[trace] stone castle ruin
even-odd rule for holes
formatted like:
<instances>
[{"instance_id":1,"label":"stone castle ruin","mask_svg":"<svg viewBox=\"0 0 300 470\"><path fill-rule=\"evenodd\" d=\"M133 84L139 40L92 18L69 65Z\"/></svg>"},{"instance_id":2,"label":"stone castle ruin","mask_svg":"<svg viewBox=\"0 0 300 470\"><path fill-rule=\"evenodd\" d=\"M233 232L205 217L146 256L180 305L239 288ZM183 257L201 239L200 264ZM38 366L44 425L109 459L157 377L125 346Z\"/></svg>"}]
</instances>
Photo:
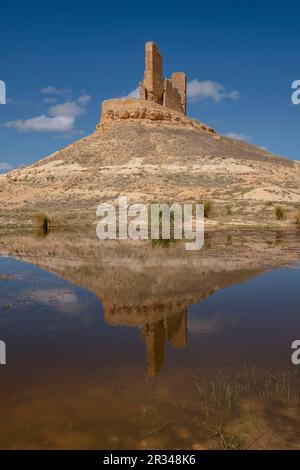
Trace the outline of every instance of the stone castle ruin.
<instances>
[{"instance_id":1,"label":"stone castle ruin","mask_svg":"<svg viewBox=\"0 0 300 470\"><path fill-rule=\"evenodd\" d=\"M172 124L182 124L215 133L215 130L197 121L186 116L186 76L184 72L176 72L172 74L171 78L163 78L163 63L162 56L155 42L147 42L145 45L145 66L144 77L139 86L139 90L140 94L139 98L125 98L105 100L102 104L101 120L96 129L101 130L114 121L129 120L163 121Z\"/></svg>"},{"instance_id":2,"label":"stone castle ruin","mask_svg":"<svg viewBox=\"0 0 300 470\"><path fill-rule=\"evenodd\" d=\"M163 79L163 63L162 56L155 42L147 42L145 46L145 66L144 79L140 84L140 97L141 99L153 102L182 113L186 115L186 75L182 72L173 73L171 79L167 78Z\"/></svg>"}]
</instances>

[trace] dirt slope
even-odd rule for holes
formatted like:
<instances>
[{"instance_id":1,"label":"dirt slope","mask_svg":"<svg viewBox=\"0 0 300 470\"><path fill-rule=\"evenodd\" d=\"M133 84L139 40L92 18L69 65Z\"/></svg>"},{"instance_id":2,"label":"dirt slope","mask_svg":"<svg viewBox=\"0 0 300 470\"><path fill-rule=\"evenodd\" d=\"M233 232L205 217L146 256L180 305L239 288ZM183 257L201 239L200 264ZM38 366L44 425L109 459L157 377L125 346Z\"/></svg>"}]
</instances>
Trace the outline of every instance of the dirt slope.
<instances>
[{"instance_id":1,"label":"dirt slope","mask_svg":"<svg viewBox=\"0 0 300 470\"><path fill-rule=\"evenodd\" d=\"M300 166L297 162L273 155L262 149L244 142L238 141L201 129L172 123L141 120L120 120L99 128L91 135L80 140L26 168L18 169L0 177L1 221L27 220L36 211L42 211L75 221L95 222L95 208L102 201L117 201L119 194L126 194L130 200L139 202L166 201L175 202L209 200L214 202L214 210L207 225L221 225L292 224L300 202ZM286 208L289 216L285 222L276 222L275 206L279 204Z\"/></svg>"}]
</instances>

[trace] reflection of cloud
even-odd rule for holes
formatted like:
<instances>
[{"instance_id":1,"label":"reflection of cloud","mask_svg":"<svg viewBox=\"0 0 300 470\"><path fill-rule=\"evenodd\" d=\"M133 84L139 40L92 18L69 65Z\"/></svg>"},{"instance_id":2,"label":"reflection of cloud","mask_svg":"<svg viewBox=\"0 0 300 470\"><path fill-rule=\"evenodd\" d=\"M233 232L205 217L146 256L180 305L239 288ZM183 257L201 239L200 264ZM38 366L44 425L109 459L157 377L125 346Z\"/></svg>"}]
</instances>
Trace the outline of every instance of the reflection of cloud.
<instances>
[{"instance_id":1,"label":"reflection of cloud","mask_svg":"<svg viewBox=\"0 0 300 470\"><path fill-rule=\"evenodd\" d=\"M226 315L226 316L218 314L212 315L210 314L208 318L200 317L195 318L191 317L188 318L188 330L191 334L196 336L201 335L210 335L216 333L222 329L227 326L232 327L237 324L237 318L233 315Z\"/></svg>"},{"instance_id":2,"label":"reflection of cloud","mask_svg":"<svg viewBox=\"0 0 300 470\"><path fill-rule=\"evenodd\" d=\"M209 335L215 333L221 328L221 325L220 318L217 316L210 318L197 318L199 319L189 318L188 321L188 331L194 335L198 336L199 335Z\"/></svg>"},{"instance_id":3,"label":"reflection of cloud","mask_svg":"<svg viewBox=\"0 0 300 470\"><path fill-rule=\"evenodd\" d=\"M26 296L28 300L36 302L48 304L49 303L55 303L66 304L78 301L75 293L71 291L68 291L64 289L40 289L42 290L32 291Z\"/></svg>"},{"instance_id":4,"label":"reflection of cloud","mask_svg":"<svg viewBox=\"0 0 300 470\"><path fill-rule=\"evenodd\" d=\"M73 291L71 288L55 287L49 289L45 288L31 290L31 287L25 287L20 293L14 292L14 285L11 286L12 292L7 292L6 299L6 304L11 304L11 308L16 309L23 308L29 305L33 311L37 310L38 311L43 307L50 308L53 312L71 315L78 315L84 320L85 316L90 316L85 307L85 301L78 297L75 290ZM23 286L27 281L31 281L35 279L34 277L30 278L28 277L28 273L24 272L25 273L18 273L14 276L10 275L4 280L14 280L21 281Z\"/></svg>"},{"instance_id":5,"label":"reflection of cloud","mask_svg":"<svg viewBox=\"0 0 300 470\"><path fill-rule=\"evenodd\" d=\"M41 289L32 291L28 291L23 295L21 299L21 303L25 301L28 303L36 304L42 304L49 307L53 308L57 311L64 314L76 315L82 313L82 304L79 300L75 292L71 291L73 290L58 288L54 288L52 289Z\"/></svg>"}]
</instances>

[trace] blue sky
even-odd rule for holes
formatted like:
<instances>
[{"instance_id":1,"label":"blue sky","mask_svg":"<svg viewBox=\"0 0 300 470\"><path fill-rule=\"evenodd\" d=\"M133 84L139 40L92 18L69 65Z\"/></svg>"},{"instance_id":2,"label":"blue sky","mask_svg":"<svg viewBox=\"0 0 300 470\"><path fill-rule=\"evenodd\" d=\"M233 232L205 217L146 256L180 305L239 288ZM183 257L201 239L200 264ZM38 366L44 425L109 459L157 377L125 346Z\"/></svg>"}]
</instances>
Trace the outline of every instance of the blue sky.
<instances>
[{"instance_id":1,"label":"blue sky","mask_svg":"<svg viewBox=\"0 0 300 470\"><path fill-rule=\"evenodd\" d=\"M300 107L291 103L291 83L300 78L299 44L300 40L300 5L295 2L227 1L151 2L140 2L60 1L34 1L6 2L1 4L0 45L1 49L0 79L6 82L8 103L0 106L0 169L28 164L41 158L93 131L99 119L102 99L124 96L136 88L144 70L144 43L148 40L156 40L164 58L164 75L168 76L173 71L186 71L189 83L188 114L215 127L220 133L244 136L251 143L265 147L272 152L300 160L299 130L300 126Z\"/></svg>"}]
</instances>

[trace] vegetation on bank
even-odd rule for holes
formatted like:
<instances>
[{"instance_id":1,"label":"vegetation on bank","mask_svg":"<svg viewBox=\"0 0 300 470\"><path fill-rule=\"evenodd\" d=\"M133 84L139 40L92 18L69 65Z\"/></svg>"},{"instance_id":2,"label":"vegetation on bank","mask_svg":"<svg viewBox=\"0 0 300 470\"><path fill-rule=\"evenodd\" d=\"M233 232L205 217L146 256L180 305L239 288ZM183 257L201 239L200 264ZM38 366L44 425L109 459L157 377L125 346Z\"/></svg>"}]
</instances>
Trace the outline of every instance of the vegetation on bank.
<instances>
[{"instance_id":1,"label":"vegetation on bank","mask_svg":"<svg viewBox=\"0 0 300 470\"><path fill-rule=\"evenodd\" d=\"M212 214L213 210L213 202L209 200L203 201L204 200L200 200L199 202L198 200L198 204L203 204L204 206L204 217L206 218L210 218Z\"/></svg>"},{"instance_id":2,"label":"vegetation on bank","mask_svg":"<svg viewBox=\"0 0 300 470\"><path fill-rule=\"evenodd\" d=\"M277 220L285 220L287 218L287 214L285 209L280 206L278 206L275 208L275 212Z\"/></svg>"},{"instance_id":3,"label":"vegetation on bank","mask_svg":"<svg viewBox=\"0 0 300 470\"><path fill-rule=\"evenodd\" d=\"M34 227L40 230L45 234L49 232L53 223L53 218L49 217L47 214L43 213L37 213L39 214L35 214L33 218L33 223Z\"/></svg>"}]
</instances>

